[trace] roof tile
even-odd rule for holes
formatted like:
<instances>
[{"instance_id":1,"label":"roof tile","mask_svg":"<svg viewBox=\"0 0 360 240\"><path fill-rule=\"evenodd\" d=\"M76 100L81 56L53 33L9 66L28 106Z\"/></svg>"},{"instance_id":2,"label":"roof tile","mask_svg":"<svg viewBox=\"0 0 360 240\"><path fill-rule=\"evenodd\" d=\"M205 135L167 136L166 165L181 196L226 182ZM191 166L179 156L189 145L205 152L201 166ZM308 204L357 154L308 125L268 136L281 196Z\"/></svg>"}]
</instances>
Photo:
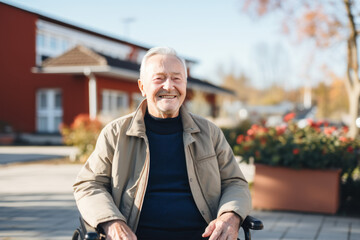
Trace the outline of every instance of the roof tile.
<instances>
[{"instance_id":1,"label":"roof tile","mask_svg":"<svg viewBox=\"0 0 360 240\"><path fill-rule=\"evenodd\" d=\"M54 58L50 58L44 61L42 65L44 67L67 66L105 66L107 65L107 61L104 57L89 49L83 46L79 45L77 45L72 49L59 56Z\"/></svg>"}]
</instances>

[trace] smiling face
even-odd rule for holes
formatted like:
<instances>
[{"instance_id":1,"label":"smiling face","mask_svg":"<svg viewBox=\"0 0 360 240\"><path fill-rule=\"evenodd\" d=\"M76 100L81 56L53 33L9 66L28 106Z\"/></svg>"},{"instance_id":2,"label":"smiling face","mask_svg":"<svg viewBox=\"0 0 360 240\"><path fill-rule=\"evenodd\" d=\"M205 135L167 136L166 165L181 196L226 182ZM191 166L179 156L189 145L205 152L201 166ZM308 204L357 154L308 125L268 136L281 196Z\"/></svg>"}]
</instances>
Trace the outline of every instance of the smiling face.
<instances>
[{"instance_id":1,"label":"smiling face","mask_svg":"<svg viewBox=\"0 0 360 240\"><path fill-rule=\"evenodd\" d=\"M178 116L180 107L184 101L186 94L186 85L187 81L184 66L180 60L176 57L171 55L162 55L158 54L152 56L147 59L144 73L138 81L138 84L143 96L147 97L148 111L152 116L160 118L173 118Z\"/></svg>"}]
</instances>

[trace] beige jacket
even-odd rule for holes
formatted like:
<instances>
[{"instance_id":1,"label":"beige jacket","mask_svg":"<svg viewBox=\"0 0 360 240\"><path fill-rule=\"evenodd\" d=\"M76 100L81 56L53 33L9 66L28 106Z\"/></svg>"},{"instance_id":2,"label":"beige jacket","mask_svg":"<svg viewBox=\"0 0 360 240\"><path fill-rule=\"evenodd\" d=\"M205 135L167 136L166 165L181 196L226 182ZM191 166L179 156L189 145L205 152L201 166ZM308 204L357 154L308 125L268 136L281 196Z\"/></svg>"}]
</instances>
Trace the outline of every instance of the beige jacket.
<instances>
[{"instance_id":1,"label":"beige jacket","mask_svg":"<svg viewBox=\"0 0 360 240\"><path fill-rule=\"evenodd\" d=\"M139 107L136 112L120 118L108 124L102 131L97 141L96 148L80 172L74 185L74 194L78 208L84 220L94 227L103 222L118 219L125 221L133 231L136 231L147 185L150 161L149 146L144 123L144 116L146 109L146 100ZM251 210L251 199L248 185L235 159L232 151L220 129L206 119L189 113L182 106L180 110L184 129L183 137L190 188L196 204L200 212L208 223L224 212L233 211L244 219Z\"/></svg>"}]
</instances>

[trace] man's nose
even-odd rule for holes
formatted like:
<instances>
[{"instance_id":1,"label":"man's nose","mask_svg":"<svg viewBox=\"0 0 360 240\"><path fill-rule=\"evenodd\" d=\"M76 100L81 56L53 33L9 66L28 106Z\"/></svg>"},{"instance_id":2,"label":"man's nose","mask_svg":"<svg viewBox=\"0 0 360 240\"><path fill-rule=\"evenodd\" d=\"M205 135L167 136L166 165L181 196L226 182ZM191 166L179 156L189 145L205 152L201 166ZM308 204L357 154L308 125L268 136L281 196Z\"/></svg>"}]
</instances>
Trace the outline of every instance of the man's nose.
<instances>
[{"instance_id":1,"label":"man's nose","mask_svg":"<svg viewBox=\"0 0 360 240\"><path fill-rule=\"evenodd\" d=\"M164 83L163 88L168 91L172 90L173 86L173 83L171 79L169 78L168 77Z\"/></svg>"}]
</instances>

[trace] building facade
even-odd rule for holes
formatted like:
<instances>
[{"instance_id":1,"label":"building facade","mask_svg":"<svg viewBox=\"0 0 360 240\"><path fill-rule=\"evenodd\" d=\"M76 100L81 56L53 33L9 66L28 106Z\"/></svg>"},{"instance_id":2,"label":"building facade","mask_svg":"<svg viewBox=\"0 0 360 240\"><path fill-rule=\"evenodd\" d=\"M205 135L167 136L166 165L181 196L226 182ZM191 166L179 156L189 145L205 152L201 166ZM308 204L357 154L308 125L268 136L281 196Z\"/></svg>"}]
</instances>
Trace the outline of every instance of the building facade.
<instances>
[{"instance_id":1,"label":"building facade","mask_svg":"<svg viewBox=\"0 0 360 240\"><path fill-rule=\"evenodd\" d=\"M33 12L0 2L0 68L1 72L0 85L0 122L11 126L15 132L23 134L58 134L60 123L70 124L79 113L86 113L93 117L99 117L105 121L115 118L135 109L142 99L137 83L139 72L140 61L149 48L110 36L86 29ZM191 77L191 69L196 62L186 58L189 73L187 104L190 108L195 105L194 100L200 94L206 103L204 115L215 117L217 112L216 99L216 94L233 94L232 92L195 78Z\"/></svg>"}]
</instances>

